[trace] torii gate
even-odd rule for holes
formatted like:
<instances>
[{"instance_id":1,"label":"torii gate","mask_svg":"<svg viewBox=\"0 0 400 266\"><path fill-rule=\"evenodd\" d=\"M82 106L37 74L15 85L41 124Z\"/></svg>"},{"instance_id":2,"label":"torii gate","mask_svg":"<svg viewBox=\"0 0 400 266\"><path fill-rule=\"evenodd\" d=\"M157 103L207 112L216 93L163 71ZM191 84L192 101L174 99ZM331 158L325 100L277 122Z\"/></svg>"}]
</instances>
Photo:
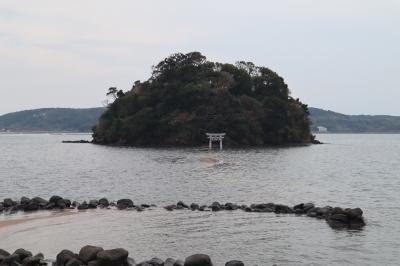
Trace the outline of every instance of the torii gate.
<instances>
[{"instance_id":1,"label":"torii gate","mask_svg":"<svg viewBox=\"0 0 400 266\"><path fill-rule=\"evenodd\" d=\"M209 149L212 149L212 142L215 141L219 141L220 146L220 150L222 150L222 142L226 133L206 133L206 134L209 139Z\"/></svg>"}]
</instances>

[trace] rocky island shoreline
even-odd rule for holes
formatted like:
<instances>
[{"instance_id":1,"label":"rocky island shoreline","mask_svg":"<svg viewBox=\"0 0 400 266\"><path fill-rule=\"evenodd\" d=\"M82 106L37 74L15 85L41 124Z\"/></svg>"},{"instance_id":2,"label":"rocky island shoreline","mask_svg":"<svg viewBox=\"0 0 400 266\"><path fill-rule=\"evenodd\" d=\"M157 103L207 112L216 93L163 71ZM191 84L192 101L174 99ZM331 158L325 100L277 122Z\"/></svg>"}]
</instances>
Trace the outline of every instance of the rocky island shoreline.
<instances>
[{"instance_id":1,"label":"rocky island shoreline","mask_svg":"<svg viewBox=\"0 0 400 266\"><path fill-rule=\"evenodd\" d=\"M363 211L359 208L345 208L328 206L318 207L311 203L301 203L291 207L283 204L267 203L256 203L248 205L242 205L228 202L224 204L218 202L214 202L209 205L202 205L195 203L189 205L181 201L176 204L167 205L163 207L166 211L182 210L201 211L199 212L208 211L214 212L223 211L232 211L239 210L247 212L284 214L308 217L325 220L329 226L335 229L362 229L366 224L363 215ZM7 198L0 202L0 214L12 214L20 211L27 212L31 212L43 210L54 210L75 209L79 211L91 209L105 209L132 210L140 212L149 209L158 207L153 204L136 204L130 199L121 199L115 202L104 198L80 202L67 199L56 195L47 200L40 197L31 198L23 197L17 201Z\"/></svg>"}]
</instances>

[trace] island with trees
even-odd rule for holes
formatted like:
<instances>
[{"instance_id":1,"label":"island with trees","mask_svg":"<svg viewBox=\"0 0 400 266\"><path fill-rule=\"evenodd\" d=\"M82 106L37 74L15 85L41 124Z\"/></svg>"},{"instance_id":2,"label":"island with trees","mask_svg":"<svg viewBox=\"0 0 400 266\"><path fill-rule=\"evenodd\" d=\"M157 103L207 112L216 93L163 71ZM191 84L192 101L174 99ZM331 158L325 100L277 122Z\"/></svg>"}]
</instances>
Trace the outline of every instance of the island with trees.
<instances>
[{"instance_id":1,"label":"island with trees","mask_svg":"<svg viewBox=\"0 0 400 266\"><path fill-rule=\"evenodd\" d=\"M308 107L297 99L292 98L288 87L283 78L271 70L265 67L260 67L250 62L241 61L234 64L212 62L199 52L193 52L185 54L179 53L171 55L153 67L151 77L145 82L136 81L131 89L125 92L114 87L109 89L108 94L113 100L107 107L93 129L93 143L138 146L199 146L207 143L206 132L222 132L226 133L225 141L231 146L249 146L309 143L313 142L313 136L310 131L310 123Z\"/></svg>"}]
</instances>

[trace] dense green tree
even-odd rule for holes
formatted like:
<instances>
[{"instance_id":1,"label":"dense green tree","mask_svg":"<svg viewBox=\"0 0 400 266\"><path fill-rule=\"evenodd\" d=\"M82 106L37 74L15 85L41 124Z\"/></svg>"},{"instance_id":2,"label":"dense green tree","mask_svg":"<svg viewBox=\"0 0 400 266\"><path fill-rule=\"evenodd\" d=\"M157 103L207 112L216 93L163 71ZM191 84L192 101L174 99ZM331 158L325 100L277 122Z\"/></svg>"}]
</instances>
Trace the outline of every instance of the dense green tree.
<instances>
[{"instance_id":1,"label":"dense green tree","mask_svg":"<svg viewBox=\"0 0 400 266\"><path fill-rule=\"evenodd\" d=\"M240 61L235 65L210 62L200 52L192 52L187 54L177 53L168 57L153 67L151 78L144 82L136 81L132 89L126 92L119 91L115 88L110 88L108 95L113 95L115 100L110 104L93 129L94 142L108 144L115 143L133 145L200 145L207 142L205 132L227 132L226 141L231 145L254 145L300 143L309 142L311 138L307 106L292 98L287 85L278 74L265 67L259 67L250 62Z\"/></svg>"}]
</instances>

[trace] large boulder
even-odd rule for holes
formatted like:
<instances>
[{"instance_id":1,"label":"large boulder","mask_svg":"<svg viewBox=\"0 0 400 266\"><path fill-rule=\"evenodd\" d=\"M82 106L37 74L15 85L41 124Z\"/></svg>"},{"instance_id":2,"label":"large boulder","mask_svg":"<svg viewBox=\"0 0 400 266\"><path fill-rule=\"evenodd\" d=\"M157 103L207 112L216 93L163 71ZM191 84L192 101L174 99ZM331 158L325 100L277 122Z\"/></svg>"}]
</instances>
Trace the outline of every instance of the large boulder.
<instances>
[{"instance_id":1,"label":"large boulder","mask_svg":"<svg viewBox=\"0 0 400 266\"><path fill-rule=\"evenodd\" d=\"M51 197L50 196L49 203L54 203L54 205L57 205L57 202L60 200L62 200L62 197L55 195Z\"/></svg>"},{"instance_id":2,"label":"large boulder","mask_svg":"<svg viewBox=\"0 0 400 266\"><path fill-rule=\"evenodd\" d=\"M31 252L21 248L14 251L13 255L15 254L19 256L20 260L21 261L28 257L32 257L34 255Z\"/></svg>"},{"instance_id":3,"label":"large boulder","mask_svg":"<svg viewBox=\"0 0 400 266\"><path fill-rule=\"evenodd\" d=\"M108 207L109 206L109 202L107 198L101 198L98 202L100 206L104 207Z\"/></svg>"},{"instance_id":4,"label":"large boulder","mask_svg":"<svg viewBox=\"0 0 400 266\"><path fill-rule=\"evenodd\" d=\"M194 211L195 210L199 210L200 206L198 204L194 203L193 202L190 206L190 209Z\"/></svg>"},{"instance_id":5,"label":"large boulder","mask_svg":"<svg viewBox=\"0 0 400 266\"><path fill-rule=\"evenodd\" d=\"M89 207L86 201L82 202L84 203L78 205L77 208L79 210L85 210L89 208Z\"/></svg>"},{"instance_id":6,"label":"large boulder","mask_svg":"<svg viewBox=\"0 0 400 266\"><path fill-rule=\"evenodd\" d=\"M23 210L26 211L34 211L39 210L40 207L39 204L33 201L29 201L26 205L23 205Z\"/></svg>"},{"instance_id":7,"label":"large boulder","mask_svg":"<svg viewBox=\"0 0 400 266\"><path fill-rule=\"evenodd\" d=\"M20 202L21 204L25 205L29 203L30 201L30 199L26 197L22 196L24 197L21 197Z\"/></svg>"},{"instance_id":8,"label":"large boulder","mask_svg":"<svg viewBox=\"0 0 400 266\"><path fill-rule=\"evenodd\" d=\"M117 201L117 205L118 209L134 208L134 204L132 200L130 199L121 199Z\"/></svg>"},{"instance_id":9,"label":"large boulder","mask_svg":"<svg viewBox=\"0 0 400 266\"><path fill-rule=\"evenodd\" d=\"M165 261L163 266L174 266L176 261L176 260L171 258L167 258Z\"/></svg>"},{"instance_id":10,"label":"large boulder","mask_svg":"<svg viewBox=\"0 0 400 266\"><path fill-rule=\"evenodd\" d=\"M204 254L194 254L196 255L192 255L186 258L185 261L184 266L213 266L213 265L209 256Z\"/></svg>"},{"instance_id":11,"label":"large boulder","mask_svg":"<svg viewBox=\"0 0 400 266\"><path fill-rule=\"evenodd\" d=\"M181 260L176 260L173 266L184 266L184 262Z\"/></svg>"},{"instance_id":12,"label":"large boulder","mask_svg":"<svg viewBox=\"0 0 400 266\"><path fill-rule=\"evenodd\" d=\"M42 258L38 256L33 256L35 257L28 257L23 260L22 263L25 266L35 266L39 265L42 259Z\"/></svg>"},{"instance_id":13,"label":"large boulder","mask_svg":"<svg viewBox=\"0 0 400 266\"><path fill-rule=\"evenodd\" d=\"M221 204L218 202L213 202L210 206L211 210L214 211L220 211L222 208Z\"/></svg>"},{"instance_id":14,"label":"large boulder","mask_svg":"<svg viewBox=\"0 0 400 266\"><path fill-rule=\"evenodd\" d=\"M235 260L233 260L228 262L224 265L227 266L244 266L244 263L241 261Z\"/></svg>"},{"instance_id":15,"label":"large boulder","mask_svg":"<svg viewBox=\"0 0 400 266\"><path fill-rule=\"evenodd\" d=\"M74 258L76 258L76 256L72 251L68 250L62 250L56 257L56 265L59 266L63 266L70 260Z\"/></svg>"},{"instance_id":16,"label":"large boulder","mask_svg":"<svg viewBox=\"0 0 400 266\"><path fill-rule=\"evenodd\" d=\"M156 258L153 258L149 261L147 262L153 266L162 266L164 265L164 261L159 258L155 257Z\"/></svg>"},{"instance_id":17,"label":"large boulder","mask_svg":"<svg viewBox=\"0 0 400 266\"><path fill-rule=\"evenodd\" d=\"M4 256L5 257L10 255L10 253L2 249L0 249L0 256Z\"/></svg>"},{"instance_id":18,"label":"large boulder","mask_svg":"<svg viewBox=\"0 0 400 266\"><path fill-rule=\"evenodd\" d=\"M126 264L127 259L129 254L127 250L120 248L116 248L118 249L104 250L97 253L97 258L102 266L117 266Z\"/></svg>"},{"instance_id":19,"label":"large boulder","mask_svg":"<svg viewBox=\"0 0 400 266\"><path fill-rule=\"evenodd\" d=\"M77 258L75 256L74 258L70 258L65 264L65 266L86 266L86 264Z\"/></svg>"},{"instance_id":20,"label":"large boulder","mask_svg":"<svg viewBox=\"0 0 400 266\"><path fill-rule=\"evenodd\" d=\"M7 198L5 200L4 198L3 205L5 208L8 208L16 205L17 203L12 200L13 199Z\"/></svg>"},{"instance_id":21,"label":"large boulder","mask_svg":"<svg viewBox=\"0 0 400 266\"><path fill-rule=\"evenodd\" d=\"M190 207L182 201L179 201L177 204L177 208L179 209L183 209L183 208L187 209Z\"/></svg>"},{"instance_id":22,"label":"large boulder","mask_svg":"<svg viewBox=\"0 0 400 266\"><path fill-rule=\"evenodd\" d=\"M103 248L95 246L87 245L83 247L82 247L79 253L79 259L86 263L88 263L88 262L96 259L99 252L104 250Z\"/></svg>"},{"instance_id":23,"label":"large boulder","mask_svg":"<svg viewBox=\"0 0 400 266\"><path fill-rule=\"evenodd\" d=\"M90 200L88 206L90 209L94 209L97 208L98 204L99 206L99 201L97 200Z\"/></svg>"},{"instance_id":24,"label":"large boulder","mask_svg":"<svg viewBox=\"0 0 400 266\"><path fill-rule=\"evenodd\" d=\"M2 266L15 266L20 265L21 261L20 256L17 254L14 254L4 257L1 263Z\"/></svg>"},{"instance_id":25,"label":"large boulder","mask_svg":"<svg viewBox=\"0 0 400 266\"><path fill-rule=\"evenodd\" d=\"M31 202L35 203L41 208L43 208L48 205L49 202L48 201L44 199L39 197L34 197L36 198L32 198L31 201Z\"/></svg>"}]
</instances>

